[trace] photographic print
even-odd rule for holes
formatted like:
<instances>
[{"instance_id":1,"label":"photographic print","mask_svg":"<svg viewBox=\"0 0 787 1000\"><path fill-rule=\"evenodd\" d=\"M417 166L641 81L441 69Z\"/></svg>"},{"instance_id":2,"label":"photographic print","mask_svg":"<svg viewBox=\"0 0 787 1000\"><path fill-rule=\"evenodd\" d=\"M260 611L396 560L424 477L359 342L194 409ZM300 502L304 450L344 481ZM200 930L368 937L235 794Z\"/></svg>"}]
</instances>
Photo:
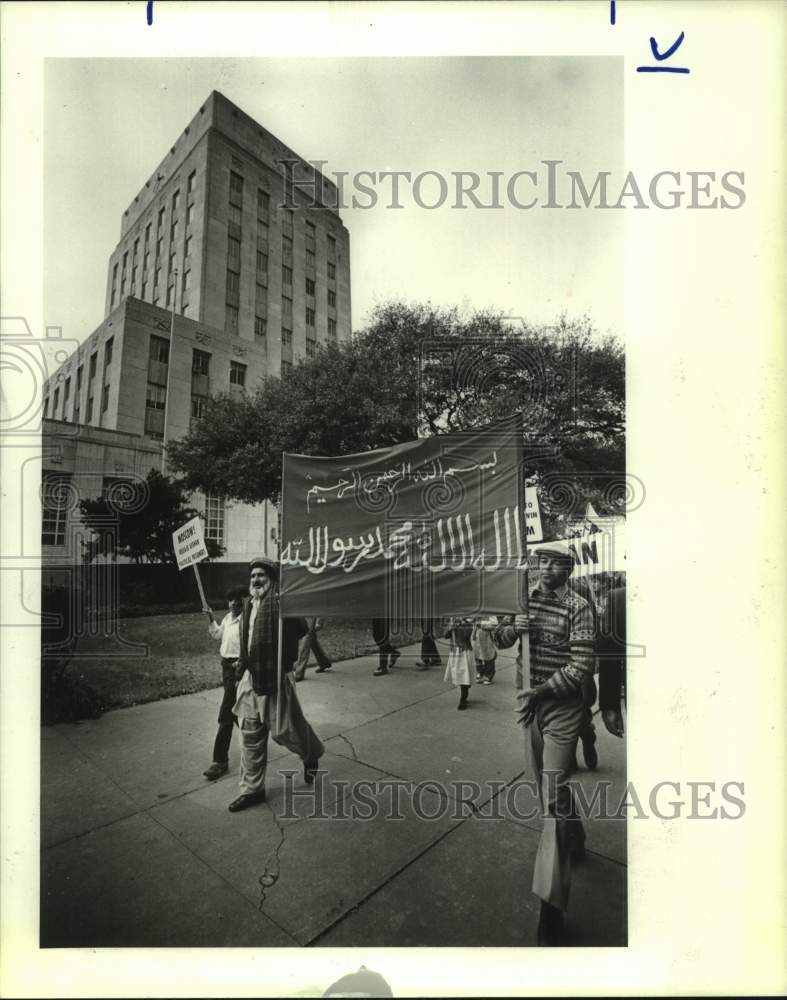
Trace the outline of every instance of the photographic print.
<instances>
[{"instance_id":1,"label":"photographic print","mask_svg":"<svg viewBox=\"0 0 787 1000\"><path fill-rule=\"evenodd\" d=\"M783 9L766 1L742 5L594 2L455 4L4 3L2 49L2 588L2 861L0 993L11 996L418 996L776 994L784 991L784 817L772 797L784 763L783 590L784 264Z\"/></svg>"}]
</instances>

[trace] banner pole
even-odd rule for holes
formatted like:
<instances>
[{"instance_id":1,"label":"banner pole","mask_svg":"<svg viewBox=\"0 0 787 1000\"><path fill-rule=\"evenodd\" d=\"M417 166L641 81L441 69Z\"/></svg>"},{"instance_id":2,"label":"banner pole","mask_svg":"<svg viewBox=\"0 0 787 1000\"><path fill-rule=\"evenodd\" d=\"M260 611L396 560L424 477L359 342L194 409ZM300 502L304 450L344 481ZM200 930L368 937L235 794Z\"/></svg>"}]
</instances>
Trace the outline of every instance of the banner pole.
<instances>
[{"instance_id":1,"label":"banner pole","mask_svg":"<svg viewBox=\"0 0 787 1000\"><path fill-rule=\"evenodd\" d=\"M192 566L196 579L197 585L202 602L203 609L208 607L200 575L198 569L198 564L193 562Z\"/></svg>"},{"instance_id":2,"label":"banner pole","mask_svg":"<svg viewBox=\"0 0 787 1000\"><path fill-rule=\"evenodd\" d=\"M280 612L278 618L278 646L277 679L277 733L281 731L281 716L283 695L283 621Z\"/></svg>"}]
</instances>

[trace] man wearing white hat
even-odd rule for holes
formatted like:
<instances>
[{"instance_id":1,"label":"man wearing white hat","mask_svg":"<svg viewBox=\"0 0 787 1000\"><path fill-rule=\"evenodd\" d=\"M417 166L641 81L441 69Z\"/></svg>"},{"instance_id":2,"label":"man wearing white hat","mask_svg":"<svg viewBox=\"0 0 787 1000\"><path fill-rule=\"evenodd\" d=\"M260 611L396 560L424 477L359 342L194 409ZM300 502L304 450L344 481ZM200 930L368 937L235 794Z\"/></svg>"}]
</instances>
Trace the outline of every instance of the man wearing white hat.
<instances>
[{"instance_id":1,"label":"man wearing white hat","mask_svg":"<svg viewBox=\"0 0 787 1000\"><path fill-rule=\"evenodd\" d=\"M538 561L538 582L529 589L528 615L516 615L512 623L499 626L492 636L498 648L508 648L529 633L530 687L523 691L521 644L516 666L520 721L526 726L525 743L528 778L537 782L542 794L543 827L535 862L532 889L542 902L538 931L538 945L560 945L563 933L563 915L568 903L571 858L584 855L584 835L568 782L574 766L576 745L584 714L583 688L594 672L594 627L591 609L584 599L566 585L574 566L574 553L564 540L540 544L534 551Z\"/></svg>"}]
</instances>

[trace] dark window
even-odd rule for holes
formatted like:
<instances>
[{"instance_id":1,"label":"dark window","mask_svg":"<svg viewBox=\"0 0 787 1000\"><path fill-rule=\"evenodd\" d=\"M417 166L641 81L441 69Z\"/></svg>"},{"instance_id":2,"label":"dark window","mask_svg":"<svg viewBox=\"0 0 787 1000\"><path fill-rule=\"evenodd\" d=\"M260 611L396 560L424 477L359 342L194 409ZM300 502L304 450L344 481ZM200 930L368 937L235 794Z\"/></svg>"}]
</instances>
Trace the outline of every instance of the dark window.
<instances>
[{"instance_id":1,"label":"dark window","mask_svg":"<svg viewBox=\"0 0 787 1000\"><path fill-rule=\"evenodd\" d=\"M255 337L262 339L266 338L267 327L267 323L266 319L259 316L255 316L255 322L254 327Z\"/></svg>"},{"instance_id":2,"label":"dark window","mask_svg":"<svg viewBox=\"0 0 787 1000\"><path fill-rule=\"evenodd\" d=\"M173 217L177 211L180 194L180 190L176 190L172 197L172 211Z\"/></svg>"},{"instance_id":3,"label":"dark window","mask_svg":"<svg viewBox=\"0 0 787 1000\"><path fill-rule=\"evenodd\" d=\"M151 334L150 341L150 350L149 354L150 360L158 362L164 365L168 365L169 355L169 341Z\"/></svg>"},{"instance_id":4,"label":"dark window","mask_svg":"<svg viewBox=\"0 0 787 1000\"><path fill-rule=\"evenodd\" d=\"M240 270L240 254L241 244L240 240L229 236L228 241L228 266L232 270L236 272Z\"/></svg>"},{"instance_id":5,"label":"dark window","mask_svg":"<svg viewBox=\"0 0 787 1000\"><path fill-rule=\"evenodd\" d=\"M282 281L283 285L288 286L292 286L293 275L292 268L283 264L282 271Z\"/></svg>"},{"instance_id":6,"label":"dark window","mask_svg":"<svg viewBox=\"0 0 787 1000\"><path fill-rule=\"evenodd\" d=\"M192 171L188 177L187 184L187 193L193 192L195 186L196 176L196 171Z\"/></svg>"},{"instance_id":7,"label":"dark window","mask_svg":"<svg viewBox=\"0 0 787 1000\"><path fill-rule=\"evenodd\" d=\"M97 362L97 353L93 353L90 358L89 367L89 378L91 379L95 376L96 372Z\"/></svg>"},{"instance_id":8,"label":"dark window","mask_svg":"<svg viewBox=\"0 0 787 1000\"><path fill-rule=\"evenodd\" d=\"M315 327L315 310L311 308L307 307L305 311L305 317L306 325L310 327Z\"/></svg>"},{"instance_id":9,"label":"dark window","mask_svg":"<svg viewBox=\"0 0 787 1000\"><path fill-rule=\"evenodd\" d=\"M58 413L57 414L59 403L59 396L60 392L59 387L56 387L54 392L53 413L53 418L57 419Z\"/></svg>"},{"instance_id":10,"label":"dark window","mask_svg":"<svg viewBox=\"0 0 787 1000\"><path fill-rule=\"evenodd\" d=\"M292 346L292 330L282 327L282 344L285 346Z\"/></svg>"},{"instance_id":11,"label":"dark window","mask_svg":"<svg viewBox=\"0 0 787 1000\"><path fill-rule=\"evenodd\" d=\"M192 372L194 374L208 376L211 356L209 353L197 349L193 349Z\"/></svg>"},{"instance_id":12,"label":"dark window","mask_svg":"<svg viewBox=\"0 0 787 1000\"><path fill-rule=\"evenodd\" d=\"M310 296L314 296L316 292L316 285L315 280L307 277L305 280L305 289L306 295Z\"/></svg>"},{"instance_id":13,"label":"dark window","mask_svg":"<svg viewBox=\"0 0 787 1000\"><path fill-rule=\"evenodd\" d=\"M245 386L246 372L247 366L243 364L234 361L230 361L230 385Z\"/></svg>"},{"instance_id":14,"label":"dark window","mask_svg":"<svg viewBox=\"0 0 787 1000\"><path fill-rule=\"evenodd\" d=\"M284 261L292 262L293 252L293 246L292 239L287 236L282 236L282 257Z\"/></svg>"},{"instance_id":15,"label":"dark window","mask_svg":"<svg viewBox=\"0 0 787 1000\"><path fill-rule=\"evenodd\" d=\"M105 384L102 389L101 412L103 413L108 410L109 394L109 385Z\"/></svg>"},{"instance_id":16,"label":"dark window","mask_svg":"<svg viewBox=\"0 0 787 1000\"><path fill-rule=\"evenodd\" d=\"M336 277L336 270L335 263L331 261L328 261L327 268L328 279L334 281Z\"/></svg>"},{"instance_id":17,"label":"dark window","mask_svg":"<svg viewBox=\"0 0 787 1000\"><path fill-rule=\"evenodd\" d=\"M240 207L242 205L243 189L243 178L234 172L230 172L230 183L229 198L230 204Z\"/></svg>"},{"instance_id":18,"label":"dark window","mask_svg":"<svg viewBox=\"0 0 787 1000\"><path fill-rule=\"evenodd\" d=\"M237 307L227 305L226 310L226 328L229 333L238 333L238 317L239 311Z\"/></svg>"},{"instance_id":19,"label":"dark window","mask_svg":"<svg viewBox=\"0 0 787 1000\"><path fill-rule=\"evenodd\" d=\"M269 193L261 189L258 189L257 204L257 211L258 219L265 221L269 219L270 197Z\"/></svg>"},{"instance_id":20,"label":"dark window","mask_svg":"<svg viewBox=\"0 0 787 1000\"><path fill-rule=\"evenodd\" d=\"M109 338L105 344L104 365L105 369L109 365L110 365L112 361L113 351L113 338Z\"/></svg>"},{"instance_id":21,"label":"dark window","mask_svg":"<svg viewBox=\"0 0 787 1000\"><path fill-rule=\"evenodd\" d=\"M42 526L41 545L65 545L65 530L68 511L72 503L71 474L45 471L42 477L42 488L41 492L42 508Z\"/></svg>"},{"instance_id":22,"label":"dark window","mask_svg":"<svg viewBox=\"0 0 787 1000\"><path fill-rule=\"evenodd\" d=\"M335 338L337 334L336 320L328 317L328 332L329 336Z\"/></svg>"}]
</instances>

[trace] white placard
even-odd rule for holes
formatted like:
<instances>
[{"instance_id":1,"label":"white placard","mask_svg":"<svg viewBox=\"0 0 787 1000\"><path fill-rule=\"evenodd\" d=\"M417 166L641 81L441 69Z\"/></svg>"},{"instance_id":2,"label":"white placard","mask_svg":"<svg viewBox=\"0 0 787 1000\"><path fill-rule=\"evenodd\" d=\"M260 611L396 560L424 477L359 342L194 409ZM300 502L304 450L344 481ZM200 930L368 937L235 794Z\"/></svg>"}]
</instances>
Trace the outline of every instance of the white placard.
<instances>
[{"instance_id":1,"label":"white placard","mask_svg":"<svg viewBox=\"0 0 787 1000\"><path fill-rule=\"evenodd\" d=\"M179 569L183 569L208 557L208 552L204 538L202 518L196 516L173 533L173 545Z\"/></svg>"}]
</instances>

